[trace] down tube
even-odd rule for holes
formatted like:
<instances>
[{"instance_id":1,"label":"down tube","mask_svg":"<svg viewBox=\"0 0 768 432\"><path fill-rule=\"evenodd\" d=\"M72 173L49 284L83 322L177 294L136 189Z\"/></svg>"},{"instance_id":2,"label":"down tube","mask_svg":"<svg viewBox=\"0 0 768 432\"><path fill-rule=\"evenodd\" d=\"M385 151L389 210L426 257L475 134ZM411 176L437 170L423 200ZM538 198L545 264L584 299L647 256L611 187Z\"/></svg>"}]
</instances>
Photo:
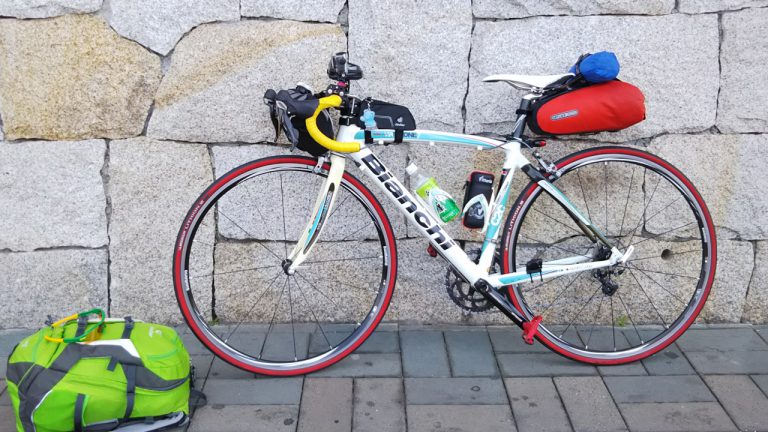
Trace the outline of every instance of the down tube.
<instances>
[{"instance_id":1,"label":"down tube","mask_svg":"<svg viewBox=\"0 0 768 432\"><path fill-rule=\"evenodd\" d=\"M440 226L436 220L411 194L407 189L368 148L363 148L361 151L350 155L361 170L376 183L379 187L421 233L424 237L428 238L435 249L469 282L473 284L479 279L483 277L476 264L472 262L446 231Z\"/></svg>"}]
</instances>

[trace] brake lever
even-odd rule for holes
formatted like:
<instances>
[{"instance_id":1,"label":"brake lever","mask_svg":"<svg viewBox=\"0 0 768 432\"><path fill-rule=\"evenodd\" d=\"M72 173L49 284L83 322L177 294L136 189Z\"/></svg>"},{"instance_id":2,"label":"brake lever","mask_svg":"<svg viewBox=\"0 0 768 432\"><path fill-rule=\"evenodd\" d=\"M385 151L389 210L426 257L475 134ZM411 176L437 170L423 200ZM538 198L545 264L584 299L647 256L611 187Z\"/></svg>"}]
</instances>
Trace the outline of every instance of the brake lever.
<instances>
[{"instance_id":1,"label":"brake lever","mask_svg":"<svg viewBox=\"0 0 768 432\"><path fill-rule=\"evenodd\" d=\"M297 132L291 123L291 119L289 115L286 110L280 110L282 114L281 119L281 125L286 134L286 136L292 145L290 151L294 151L298 144L298 136Z\"/></svg>"}]
</instances>

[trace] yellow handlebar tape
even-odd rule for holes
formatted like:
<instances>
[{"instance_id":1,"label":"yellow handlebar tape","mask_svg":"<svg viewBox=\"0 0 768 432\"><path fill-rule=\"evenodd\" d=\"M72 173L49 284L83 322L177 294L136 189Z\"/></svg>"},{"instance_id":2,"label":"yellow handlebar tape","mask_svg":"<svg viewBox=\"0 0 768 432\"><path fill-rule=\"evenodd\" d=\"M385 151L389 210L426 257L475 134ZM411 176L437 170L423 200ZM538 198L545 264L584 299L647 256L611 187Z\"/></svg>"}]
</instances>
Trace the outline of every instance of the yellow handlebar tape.
<instances>
[{"instance_id":1,"label":"yellow handlebar tape","mask_svg":"<svg viewBox=\"0 0 768 432\"><path fill-rule=\"evenodd\" d=\"M328 108L338 108L342 102L341 98L337 95L332 95L319 99L319 104L313 115L306 120L306 127L311 137L322 146L332 151L343 153L352 153L360 151L360 143L356 142L339 142L324 135L317 126L317 118L321 111Z\"/></svg>"}]
</instances>

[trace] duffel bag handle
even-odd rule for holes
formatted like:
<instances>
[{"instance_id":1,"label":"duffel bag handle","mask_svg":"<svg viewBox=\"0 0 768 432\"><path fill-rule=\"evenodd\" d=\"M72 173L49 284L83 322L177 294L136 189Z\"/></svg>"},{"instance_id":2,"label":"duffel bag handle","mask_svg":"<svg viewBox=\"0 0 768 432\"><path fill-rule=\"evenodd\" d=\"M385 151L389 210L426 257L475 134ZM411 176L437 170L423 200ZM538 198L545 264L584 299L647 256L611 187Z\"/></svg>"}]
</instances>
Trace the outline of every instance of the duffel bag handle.
<instances>
[{"instance_id":1,"label":"duffel bag handle","mask_svg":"<svg viewBox=\"0 0 768 432\"><path fill-rule=\"evenodd\" d=\"M99 315L100 318L98 322L88 328L81 334L77 336L69 338L56 338L46 335L43 337L48 341L56 343L72 343L81 342L87 338L92 332L103 325L106 314L101 308L95 308L87 311L80 312L64 318L51 324L50 327L54 328L62 326L71 321L80 319L81 318L86 318L91 315Z\"/></svg>"}]
</instances>

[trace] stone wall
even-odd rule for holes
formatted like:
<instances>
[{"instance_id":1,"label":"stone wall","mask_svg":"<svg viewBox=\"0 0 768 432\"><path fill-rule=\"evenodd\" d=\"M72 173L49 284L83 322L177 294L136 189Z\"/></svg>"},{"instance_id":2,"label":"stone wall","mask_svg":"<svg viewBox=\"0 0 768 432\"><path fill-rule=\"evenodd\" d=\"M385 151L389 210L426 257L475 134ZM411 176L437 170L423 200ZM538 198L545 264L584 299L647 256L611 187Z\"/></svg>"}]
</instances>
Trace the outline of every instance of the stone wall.
<instances>
[{"instance_id":1,"label":"stone wall","mask_svg":"<svg viewBox=\"0 0 768 432\"><path fill-rule=\"evenodd\" d=\"M496 73L546 74L564 71L581 53L606 49L619 53L623 78L641 87L647 96L648 120L623 132L549 144L545 152L552 157L606 141L651 149L680 167L698 186L709 205L718 228L720 255L717 284L704 319L716 322L768 322L768 173L768 40L763 36L768 22L768 0L615 0L595 2L583 0L306 0L4 0L0 4L0 312L4 317L0 327L37 327L48 314L56 316L94 306L106 306L113 315L132 314L148 320L178 322L180 318L173 296L170 268L172 246L180 221L194 197L224 169L284 149L265 145L273 133L261 97L265 88L284 88L301 81L320 89L326 84L325 65L331 53L348 49L353 60L364 68L366 79L354 84L354 92L408 105L422 127L461 132L508 132L519 94L502 85L482 84L481 77ZM399 240L400 278L389 319L460 322L501 321L499 314L465 315L450 302L442 285L445 263L425 255L425 243L390 210ZM471 168L499 169L500 154L463 149L402 145L390 147L387 158L403 170L405 161L414 160L457 197ZM450 226L459 238L472 239L474 234Z\"/></svg>"}]
</instances>

